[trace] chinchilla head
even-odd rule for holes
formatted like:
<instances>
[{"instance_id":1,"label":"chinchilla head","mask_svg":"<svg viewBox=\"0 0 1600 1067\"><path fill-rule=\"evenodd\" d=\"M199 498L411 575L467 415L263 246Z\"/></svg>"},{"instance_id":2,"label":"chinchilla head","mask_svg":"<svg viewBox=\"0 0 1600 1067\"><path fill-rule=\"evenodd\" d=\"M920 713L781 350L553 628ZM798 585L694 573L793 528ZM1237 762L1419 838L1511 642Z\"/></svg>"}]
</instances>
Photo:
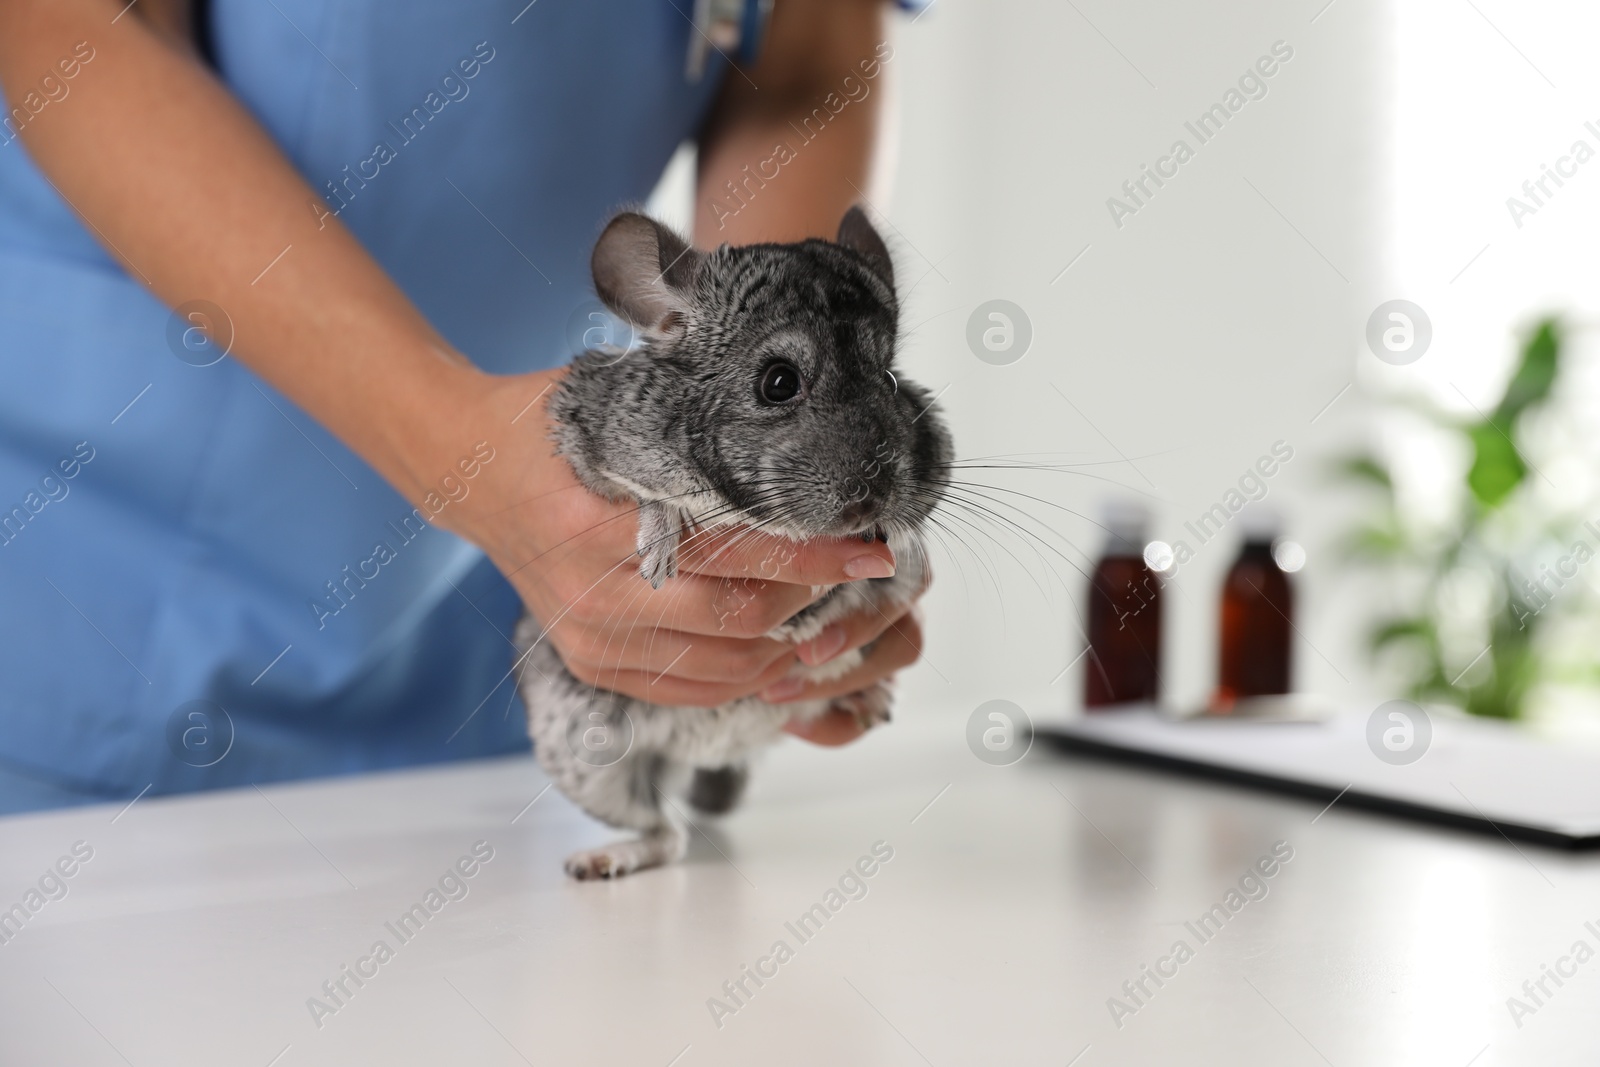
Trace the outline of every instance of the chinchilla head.
<instances>
[{"instance_id":1,"label":"chinchilla head","mask_svg":"<svg viewBox=\"0 0 1600 1067\"><path fill-rule=\"evenodd\" d=\"M817 240L697 251L665 227L640 214L622 213L609 222L592 255L593 277L601 300L638 331L641 342L628 351L598 350L578 356L553 403L557 441L581 478L595 490L663 503L698 523L743 522L792 538L909 533L919 527L943 495L951 457L949 435L929 395L894 371L899 311L890 256L864 213L854 207L843 217L836 242Z\"/></svg>"}]
</instances>

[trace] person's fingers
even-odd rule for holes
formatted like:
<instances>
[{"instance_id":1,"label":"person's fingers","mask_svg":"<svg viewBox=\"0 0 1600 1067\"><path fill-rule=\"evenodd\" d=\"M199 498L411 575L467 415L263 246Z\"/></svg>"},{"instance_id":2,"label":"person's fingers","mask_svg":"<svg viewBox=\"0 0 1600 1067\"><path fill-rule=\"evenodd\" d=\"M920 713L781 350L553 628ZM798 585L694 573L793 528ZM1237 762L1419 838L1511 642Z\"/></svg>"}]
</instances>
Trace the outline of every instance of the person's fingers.
<instances>
[{"instance_id":1,"label":"person's fingers","mask_svg":"<svg viewBox=\"0 0 1600 1067\"><path fill-rule=\"evenodd\" d=\"M583 684L620 693L658 705L692 707L716 707L744 697L781 679L791 670L795 661L791 654L777 660L751 682L723 683L689 680L665 673L609 668L580 663L567 663L567 670Z\"/></svg>"},{"instance_id":2,"label":"person's fingers","mask_svg":"<svg viewBox=\"0 0 1600 1067\"><path fill-rule=\"evenodd\" d=\"M653 588L633 571L619 571L586 589L574 589L562 615L598 628L657 627L698 634L744 638L761 637L811 603L823 591L809 586L754 579L731 579L682 574L663 583L659 589Z\"/></svg>"},{"instance_id":3,"label":"person's fingers","mask_svg":"<svg viewBox=\"0 0 1600 1067\"><path fill-rule=\"evenodd\" d=\"M828 625L815 637L795 647L801 661L809 666L818 666L871 642L911 610L912 605L907 603L900 605L879 605L862 610Z\"/></svg>"},{"instance_id":4,"label":"person's fingers","mask_svg":"<svg viewBox=\"0 0 1600 1067\"><path fill-rule=\"evenodd\" d=\"M586 665L591 671L626 670L656 674L666 673L683 680L754 685L780 657L794 657L795 645L765 638L746 639L703 635L646 626L607 629L578 626L559 626L552 636L564 662Z\"/></svg>"},{"instance_id":5,"label":"person's fingers","mask_svg":"<svg viewBox=\"0 0 1600 1067\"><path fill-rule=\"evenodd\" d=\"M845 710L831 710L818 717L803 721L793 718L783 727L786 732L815 744L828 747L842 746L861 737L867 731L857 716Z\"/></svg>"},{"instance_id":6,"label":"person's fingers","mask_svg":"<svg viewBox=\"0 0 1600 1067\"><path fill-rule=\"evenodd\" d=\"M899 604L877 605L831 624L815 637L797 646L800 661L811 666L823 664L838 656L868 644L903 617L931 586L931 570L924 568L923 582L909 601Z\"/></svg>"},{"instance_id":7,"label":"person's fingers","mask_svg":"<svg viewBox=\"0 0 1600 1067\"><path fill-rule=\"evenodd\" d=\"M786 676L760 692L762 699L772 703L786 703L795 701L825 699L857 691L886 678L917 660L921 652L923 638L918 613L914 610L908 612L886 630L860 665L839 678L823 682L815 682Z\"/></svg>"},{"instance_id":8,"label":"person's fingers","mask_svg":"<svg viewBox=\"0 0 1600 1067\"><path fill-rule=\"evenodd\" d=\"M827 538L798 543L741 527L699 529L680 544L678 559L680 570L707 576L760 579L804 585L832 585L852 580L890 577L895 571L894 555L886 543L878 541L863 542L858 538Z\"/></svg>"}]
</instances>

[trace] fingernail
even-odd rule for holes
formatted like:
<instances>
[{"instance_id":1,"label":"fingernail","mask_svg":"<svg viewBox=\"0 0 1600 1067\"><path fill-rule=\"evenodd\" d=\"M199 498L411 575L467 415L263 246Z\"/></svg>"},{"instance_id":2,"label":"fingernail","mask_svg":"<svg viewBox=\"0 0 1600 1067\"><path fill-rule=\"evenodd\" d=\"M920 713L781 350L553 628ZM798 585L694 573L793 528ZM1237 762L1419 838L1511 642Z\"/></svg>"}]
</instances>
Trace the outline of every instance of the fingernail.
<instances>
[{"instance_id":1,"label":"fingernail","mask_svg":"<svg viewBox=\"0 0 1600 1067\"><path fill-rule=\"evenodd\" d=\"M867 554L852 559L846 562L843 569L846 576L852 579L876 579L892 577L895 573L895 566L892 560L886 560L879 555Z\"/></svg>"},{"instance_id":2,"label":"fingernail","mask_svg":"<svg viewBox=\"0 0 1600 1067\"><path fill-rule=\"evenodd\" d=\"M771 702L780 702L793 698L802 692L807 684L805 679L798 677L787 677L763 690L761 694L762 699Z\"/></svg>"},{"instance_id":3,"label":"fingernail","mask_svg":"<svg viewBox=\"0 0 1600 1067\"><path fill-rule=\"evenodd\" d=\"M830 661L842 650L848 638L845 628L837 623L825 628L816 638L800 646L798 651L802 661L813 667Z\"/></svg>"}]
</instances>

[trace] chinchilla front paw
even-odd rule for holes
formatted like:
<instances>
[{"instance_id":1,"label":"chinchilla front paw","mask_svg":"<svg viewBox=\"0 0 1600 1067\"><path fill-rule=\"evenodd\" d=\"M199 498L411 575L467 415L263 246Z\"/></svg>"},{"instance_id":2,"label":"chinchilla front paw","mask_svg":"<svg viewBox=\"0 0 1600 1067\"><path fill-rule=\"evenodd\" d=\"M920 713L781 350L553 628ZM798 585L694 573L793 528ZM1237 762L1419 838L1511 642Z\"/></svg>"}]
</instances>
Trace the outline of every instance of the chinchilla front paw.
<instances>
[{"instance_id":1,"label":"chinchilla front paw","mask_svg":"<svg viewBox=\"0 0 1600 1067\"><path fill-rule=\"evenodd\" d=\"M658 590L668 578L677 574L677 555L682 532L682 521L679 513L659 503L642 503L638 513L639 524L637 546L637 553L641 560L640 575Z\"/></svg>"}]
</instances>

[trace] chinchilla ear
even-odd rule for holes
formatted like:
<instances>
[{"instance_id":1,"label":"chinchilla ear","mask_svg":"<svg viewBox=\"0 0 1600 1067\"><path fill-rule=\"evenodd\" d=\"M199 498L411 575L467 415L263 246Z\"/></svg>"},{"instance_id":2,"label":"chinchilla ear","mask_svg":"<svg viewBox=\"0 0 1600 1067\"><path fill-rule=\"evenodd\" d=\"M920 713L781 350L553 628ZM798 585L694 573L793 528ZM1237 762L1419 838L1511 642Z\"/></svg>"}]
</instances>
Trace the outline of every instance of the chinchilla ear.
<instances>
[{"instance_id":1,"label":"chinchilla ear","mask_svg":"<svg viewBox=\"0 0 1600 1067\"><path fill-rule=\"evenodd\" d=\"M659 334L671 333L689 307L688 291L703 257L674 232L640 213L624 212L612 219L599 239L591 256L591 270L597 293L609 309L636 327Z\"/></svg>"},{"instance_id":2,"label":"chinchilla ear","mask_svg":"<svg viewBox=\"0 0 1600 1067\"><path fill-rule=\"evenodd\" d=\"M893 292L894 286L893 265L885 243L859 206L852 206L843 217L838 232L837 243L860 254Z\"/></svg>"}]
</instances>

